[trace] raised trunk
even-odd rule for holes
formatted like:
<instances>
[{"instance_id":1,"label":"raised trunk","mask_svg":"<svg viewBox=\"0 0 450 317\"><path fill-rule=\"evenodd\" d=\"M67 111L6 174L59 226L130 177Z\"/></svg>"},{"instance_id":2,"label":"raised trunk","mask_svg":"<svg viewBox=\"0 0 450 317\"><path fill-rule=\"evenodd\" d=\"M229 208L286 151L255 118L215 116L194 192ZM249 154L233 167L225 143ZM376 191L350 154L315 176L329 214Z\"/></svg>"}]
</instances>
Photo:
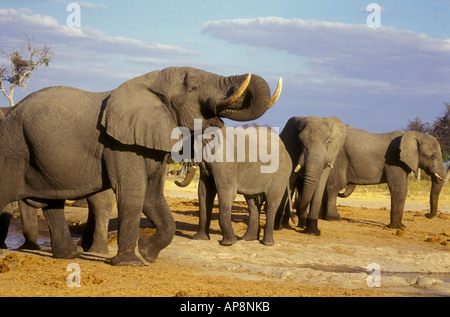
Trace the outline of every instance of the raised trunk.
<instances>
[{"instance_id":1,"label":"raised trunk","mask_svg":"<svg viewBox=\"0 0 450 317\"><path fill-rule=\"evenodd\" d=\"M424 215L428 218L432 218L436 216L438 208L438 201L441 190L443 186L444 182L443 180L439 179L434 175L431 176L432 182L432 184L430 194L430 213ZM445 169L442 165L442 169L437 173L440 175L445 175Z\"/></svg>"},{"instance_id":2,"label":"raised trunk","mask_svg":"<svg viewBox=\"0 0 450 317\"><path fill-rule=\"evenodd\" d=\"M237 121L248 121L257 119L263 115L270 105L271 101L271 96L270 89L266 81L258 75L252 75L246 90L244 92L237 100L230 105L222 106L219 104L215 110L216 114L220 117L222 117ZM249 75L242 75L240 76L235 76L225 77L220 84L223 90L227 92L226 98L230 97L235 92L236 92Z\"/></svg>"}]
</instances>

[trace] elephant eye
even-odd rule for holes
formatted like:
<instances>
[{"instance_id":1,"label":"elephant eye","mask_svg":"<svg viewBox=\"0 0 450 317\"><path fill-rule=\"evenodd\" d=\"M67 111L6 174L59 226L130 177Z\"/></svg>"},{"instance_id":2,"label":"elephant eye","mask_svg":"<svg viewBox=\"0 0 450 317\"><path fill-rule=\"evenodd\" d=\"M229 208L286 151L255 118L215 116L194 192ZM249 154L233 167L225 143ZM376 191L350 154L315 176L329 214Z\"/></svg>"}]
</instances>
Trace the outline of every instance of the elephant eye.
<instances>
[{"instance_id":1,"label":"elephant eye","mask_svg":"<svg viewBox=\"0 0 450 317\"><path fill-rule=\"evenodd\" d=\"M325 143L326 145L330 144L331 140L329 138Z\"/></svg>"},{"instance_id":2,"label":"elephant eye","mask_svg":"<svg viewBox=\"0 0 450 317\"><path fill-rule=\"evenodd\" d=\"M196 91L198 88L198 86L193 86L189 89L189 93Z\"/></svg>"}]
</instances>

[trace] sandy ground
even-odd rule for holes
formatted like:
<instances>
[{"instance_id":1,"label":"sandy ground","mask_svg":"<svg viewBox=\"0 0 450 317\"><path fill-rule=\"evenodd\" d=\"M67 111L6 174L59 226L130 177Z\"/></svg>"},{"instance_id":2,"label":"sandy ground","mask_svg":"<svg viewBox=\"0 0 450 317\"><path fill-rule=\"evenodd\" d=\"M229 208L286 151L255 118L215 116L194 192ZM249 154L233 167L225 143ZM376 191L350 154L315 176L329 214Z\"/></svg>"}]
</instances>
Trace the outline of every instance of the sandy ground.
<instances>
[{"instance_id":1,"label":"sandy ground","mask_svg":"<svg viewBox=\"0 0 450 317\"><path fill-rule=\"evenodd\" d=\"M383 205L390 197L365 198L360 194L355 194L345 200L340 200L338 210L344 220L337 222L318 221L322 233L319 237L302 234L296 227L275 232L275 245L271 247L265 246L257 241L239 241L231 247L220 246L218 242L221 238L217 217L217 207L214 212L211 230L211 241L199 241L191 239L197 229L198 219L197 214L198 208L196 183L182 189L173 185L173 175L167 181L166 196L176 221L177 229L173 242L161 252L156 262L143 267L114 267L108 264L108 258L114 255L117 249L115 223L116 209L111 216L109 255L85 253L81 258L71 260L55 259L51 256L45 222L42 223L40 244L44 247L42 251L14 250L4 250L0 258L0 296L100 296L205 297L241 297L358 296L366 297L427 296L450 296L450 203L447 196L441 200L441 212L434 220L425 218L427 202L408 198L411 204L406 206L403 222L408 227L403 230L389 229L384 226L389 223L389 210ZM246 229L247 214L245 202L240 197L233 207L233 226L237 237L242 236ZM66 216L70 224L83 224L88 213L85 208L67 207ZM75 282L67 268L70 263L79 264L81 287L69 287L67 282ZM148 221L142 218L141 231L151 232ZM8 241L17 243L17 228ZM13 219L13 226L20 226L20 219ZM263 213L260 224L264 224Z\"/></svg>"}]
</instances>

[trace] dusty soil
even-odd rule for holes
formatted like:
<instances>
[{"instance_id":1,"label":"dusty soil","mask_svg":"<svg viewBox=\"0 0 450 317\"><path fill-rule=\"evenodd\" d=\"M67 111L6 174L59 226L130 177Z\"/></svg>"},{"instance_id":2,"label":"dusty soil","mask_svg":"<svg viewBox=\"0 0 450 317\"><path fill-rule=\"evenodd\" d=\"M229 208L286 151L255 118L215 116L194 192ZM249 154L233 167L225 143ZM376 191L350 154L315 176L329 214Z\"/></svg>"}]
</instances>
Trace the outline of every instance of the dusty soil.
<instances>
[{"instance_id":1,"label":"dusty soil","mask_svg":"<svg viewBox=\"0 0 450 317\"><path fill-rule=\"evenodd\" d=\"M168 178L166 195L176 221L177 229L173 242L161 252L156 262L143 267L114 267L108 264L108 258L114 255L117 249L115 225L117 214L115 209L111 216L109 255L85 253L81 258L70 260L52 258L48 243L41 243L43 251L15 250L4 250L0 257L0 296L158 296L171 297L175 296L286 297L313 296L450 296L450 213L446 212L450 205L444 197L441 214L431 220L424 217L425 211L417 204L419 210L406 210L403 221L407 228L403 230L389 229L384 226L389 223L389 211L384 207L377 207L374 200L367 200L367 207L363 206L364 200L358 195L340 203L338 210L344 220L337 222L318 221L323 235L317 237L303 234L295 227L275 232L275 245L269 248L256 241L239 241L231 247L220 246L218 242L221 238L217 217L217 207L214 212L211 230L211 241L199 241L191 239L198 227L198 204L195 184L182 189L173 186L173 179ZM246 229L247 214L245 202L240 198L233 206L233 226L237 237L243 236ZM67 207L66 215L69 223L77 227L86 220L87 208ZM71 262L80 266L81 287L69 287L67 282L70 272L66 269ZM374 278L377 272L367 269L372 262L380 268L379 280ZM144 218L141 223L143 233L153 232ZM378 287L368 287L368 279L373 283L379 281ZM41 233L45 235L46 225L42 223ZM20 224L20 219L13 219L13 223ZM260 222L264 225L264 213Z\"/></svg>"}]
</instances>

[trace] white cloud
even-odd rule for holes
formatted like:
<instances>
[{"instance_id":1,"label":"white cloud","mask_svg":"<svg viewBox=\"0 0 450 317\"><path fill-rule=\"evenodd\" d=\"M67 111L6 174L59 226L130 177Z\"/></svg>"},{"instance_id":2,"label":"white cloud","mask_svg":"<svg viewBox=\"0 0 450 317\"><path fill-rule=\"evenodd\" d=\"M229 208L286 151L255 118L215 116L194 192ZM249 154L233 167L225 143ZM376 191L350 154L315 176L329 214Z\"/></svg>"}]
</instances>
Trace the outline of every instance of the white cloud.
<instances>
[{"instance_id":1,"label":"white cloud","mask_svg":"<svg viewBox=\"0 0 450 317\"><path fill-rule=\"evenodd\" d=\"M306 58L306 65L312 73L334 77L361 79L377 82L384 82L397 86L414 83L416 85L438 85L441 89L449 84L450 76L450 39L436 39L406 30L398 30L388 27L370 28L365 25L356 25L337 22L324 22L312 20L290 19L271 17L266 18L212 21L203 25L203 33L207 34L234 44L245 44L253 46L287 51L292 54Z\"/></svg>"},{"instance_id":2,"label":"white cloud","mask_svg":"<svg viewBox=\"0 0 450 317\"><path fill-rule=\"evenodd\" d=\"M67 45L73 49L77 49L91 50L97 52L108 52L114 54L139 55L151 54L188 55L193 53L181 47L151 42L145 42L140 40L129 38L116 36L108 36L99 30L89 27L75 28L59 24L55 18L38 14L31 15L12 9L0 9L0 28L2 32L0 39L3 43L13 40L24 38L24 33L39 34L39 40L44 41L49 45Z\"/></svg>"},{"instance_id":3,"label":"white cloud","mask_svg":"<svg viewBox=\"0 0 450 317\"><path fill-rule=\"evenodd\" d=\"M44 73L59 76L53 78L53 82L47 78L43 80L46 84L50 83L54 85L63 84L75 85L85 89L97 89L97 87L89 87L74 83L67 74L76 73L77 79L81 79L84 73L86 77L95 75L103 77L104 82L117 83L118 77L123 80L129 79L128 74L141 74L153 69L143 69L142 65L130 64L130 58L152 58L156 60L161 58L168 59L187 59L196 53L180 46L164 44L119 36L110 36L97 29L87 26L79 28L73 28L58 22L54 17L37 14L32 14L30 10L0 9L0 41L2 48L8 51L19 48L26 39L25 34L33 37L36 44L51 46L54 52L49 69ZM30 90L34 86L39 88L39 80L32 79ZM84 7L89 4L83 2Z\"/></svg>"},{"instance_id":4,"label":"white cloud","mask_svg":"<svg viewBox=\"0 0 450 317\"><path fill-rule=\"evenodd\" d=\"M72 28L60 23L53 17L39 14L32 14L30 10L0 9L0 47L6 51L22 48L26 39L25 34L32 37L35 44L50 46L54 53L49 67L42 67L36 71L29 85L29 91L15 90L15 100L17 101L24 97L30 92L52 85L68 85L91 91L99 91L113 89L125 81L129 79L155 69L148 64L136 63L133 59L140 61L144 58L149 58L155 61L162 59L170 66L169 60L187 60L197 54L180 46L147 41L119 36L110 36L97 29L87 26L79 28ZM0 104L5 101L0 96Z\"/></svg>"},{"instance_id":5,"label":"white cloud","mask_svg":"<svg viewBox=\"0 0 450 317\"><path fill-rule=\"evenodd\" d=\"M406 126L408 120L418 116L427 121L433 121L442 111L443 102L450 101L450 40L433 38L406 30L400 30L389 27L371 28L365 25L358 25L336 22L269 17L265 18L212 21L204 23L202 33L232 44L246 45L274 52L287 52L299 60L290 59L290 70L283 74L284 89L278 106L270 115L270 120L281 126L293 115L314 115L325 116L336 115L344 122L370 131L379 132L400 129Z\"/></svg>"},{"instance_id":6,"label":"white cloud","mask_svg":"<svg viewBox=\"0 0 450 317\"><path fill-rule=\"evenodd\" d=\"M102 10L107 8L107 6L103 4L95 4L88 2L75 1L80 5L80 7L93 10Z\"/></svg>"}]
</instances>

